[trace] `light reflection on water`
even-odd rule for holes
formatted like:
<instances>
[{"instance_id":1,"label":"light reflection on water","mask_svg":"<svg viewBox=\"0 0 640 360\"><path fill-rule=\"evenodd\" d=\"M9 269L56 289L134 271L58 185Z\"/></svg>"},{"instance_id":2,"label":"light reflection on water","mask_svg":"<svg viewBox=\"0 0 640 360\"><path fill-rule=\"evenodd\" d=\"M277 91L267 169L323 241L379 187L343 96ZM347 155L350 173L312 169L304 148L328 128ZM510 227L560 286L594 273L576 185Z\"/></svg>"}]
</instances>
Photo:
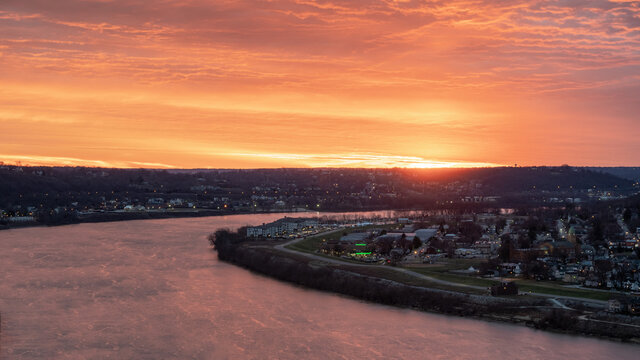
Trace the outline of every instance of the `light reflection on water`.
<instances>
[{"instance_id":1,"label":"light reflection on water","mask_svg":"<svg viewBox=\"0 0 640 360\"><path fill-rule=\"evenodd\" d=\"M171 358L220 359L255 358L301 359L388 358L426 359L600 359L610 357L621 359L637 358L639 346L537 331L522 327L392 308L301 288L278 282L217 260L215 253L209 250L206 236L216 228L258 224L276 219L282 215L271 214L182 219L173 219L75 225L51 228L32 228L0 232L0 308L2 323L0 359L56 358L145 359Z\"/></svg>"}]
</instances>

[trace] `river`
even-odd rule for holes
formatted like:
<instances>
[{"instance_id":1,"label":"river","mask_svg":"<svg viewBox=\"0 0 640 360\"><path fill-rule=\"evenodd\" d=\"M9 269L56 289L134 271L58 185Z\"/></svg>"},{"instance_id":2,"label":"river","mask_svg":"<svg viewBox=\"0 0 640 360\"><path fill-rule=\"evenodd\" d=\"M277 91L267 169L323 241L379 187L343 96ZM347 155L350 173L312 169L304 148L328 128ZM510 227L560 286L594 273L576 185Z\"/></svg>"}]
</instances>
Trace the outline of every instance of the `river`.
<instances>
[{"instance_id":1,"label":"river","mask_svg":"<svg viewBox=\"0 0 640 360\"><path fill-rule=\"evenodd\" d=\"M32 228L0 231L0 359L7 359L284 359L567 359L637 359L640 346L532 330L525 327L398 309L302 288L279 282L219 261L206 240L208 234L221 227L235 227L272 221L283 215L265 214L135 221Z\"/></svg>"}]
</instances>

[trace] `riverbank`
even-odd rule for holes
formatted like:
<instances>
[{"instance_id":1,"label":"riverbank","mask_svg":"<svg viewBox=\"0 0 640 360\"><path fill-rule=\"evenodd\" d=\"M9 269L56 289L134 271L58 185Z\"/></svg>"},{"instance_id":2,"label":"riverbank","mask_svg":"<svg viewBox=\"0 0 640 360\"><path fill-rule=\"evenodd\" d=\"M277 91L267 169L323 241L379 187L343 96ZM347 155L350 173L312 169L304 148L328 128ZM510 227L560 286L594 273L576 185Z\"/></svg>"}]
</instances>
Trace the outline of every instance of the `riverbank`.
<instances>
[{"instance_id":1,"label":"riverbank","mask_svg":"<svg viewBox=\"0 0 640 360\"><path fill-rule=\"evenodd\" d=\"M45 226L52 227L73 224L110 222L136 220L165 219L175 218L246 215L273 214L317 214L317 216L326 216L350 214L365 214L389 212L410 212L419 210L377 209L356 209L344 212L338 211L317 211L307 210L299 211L279 209L251 211L235 211L211 209L173 209L171 210L129 211L113 211L80 213L73 217L69 217L53 223L44 223L36 221L9 223L0 223L0 230L4 230Z\"/></svg>"},{"instance_id":2,"label":"riverbank","mask_svg":"<svg viewBox=\"0 0 640 360\"><path fill-rule=\"evenodd\" d=\"M532 296L494 297L482 294L476 291L460 291L452 287L417 279L382 267L376 268L318 261L293 253L281 251L275 248L272 243L257 243L247 242L238 235L226 238L218 236L215 240L215 246L220 260L226 261L274 278L310 288L337 293L372 302L424 311L526 325L533 328L579 335L584 335L636 343L640 343L640 326L596 320L586 317L587 312L580 310L553 306L547 299Z\"/></svg>"},{"instance_id":3,"label":"riverbank","mask_svg":"<svg viewBox=\"0 0 640 360\"><path fill-rule=\"evenodd\" d=\"M0 230L18 229L22 228L46 226L50 227L74 224L111 222L137 220L166 219L175 218L198 217L221 216L260 214L292 213L293 212L269 211L233 212L210 209L199 209L195 210L182 210L160 211L125 211L96 212L80 214L73 218L65 219L64 221L53 223L43 223L35 221L22 223L0 224ZM307 213L316 213L311 211L301 211L296 213L304 214Z\"/></svg>"}]
</instances>

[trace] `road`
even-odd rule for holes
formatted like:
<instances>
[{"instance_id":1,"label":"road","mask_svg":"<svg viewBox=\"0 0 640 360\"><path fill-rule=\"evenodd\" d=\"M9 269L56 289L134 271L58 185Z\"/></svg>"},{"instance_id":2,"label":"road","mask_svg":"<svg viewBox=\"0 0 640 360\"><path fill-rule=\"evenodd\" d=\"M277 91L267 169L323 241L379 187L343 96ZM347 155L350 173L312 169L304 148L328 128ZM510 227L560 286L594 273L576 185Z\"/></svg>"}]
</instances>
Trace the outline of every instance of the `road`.
<instances>
[{"instance_id":1,"label":"road","mask_svg":"<svg viewBox=\"0 0 640 360\"><path fill-rule=\"evenodd\" d=\"M555 298L550 298L549 301L550 302L554 305L560 308L568 310L572 310L572 309L568 307L559 301Z\"/></svg>"},{"instance_id":2,"label":"road","mask_svg":"<svg viewBox=\"0 0 640 360\"><path fill-rule=\"evenodd\" d=\"M636 328L640 329L640 325L630 324L619 322L614 322L594 319L589 317L588 314L585 314L578 317L578 318L582 320L586 320L596 322L604 323L619 326L624 326Z\"/></svg>"},{"instance_id":3,"label":"road","mask_svg":"<svg viewBox=\"0 0 640 360\"><path fill-rule=\"evenodd\" d=\"M348 262L338 259L334 259L314 254L293 250L285 247L291 245L306 239L302 237L274 246L277 250L293 254L300 255L322 262L334 264L361 267L381 266L380 265L364 264L357 264ZM385 266L385 268L393 271L397 271L414 277L438 284L449 286L472 289L481 290L486 291L487 287L463 284L434 278L429 276L417 273L407 269L399 267ZM578 301L591 303L595 305L605 306L608 302L597 300L587 299L575 297L554 295L539 293L520 292L521 295L530 295L548 298L556 306L567 309L569 308L556 299L561 299ZM314 235L312 236L326 235L340 231L344 229L338 229Z\"/></svg>"}]
</instances>

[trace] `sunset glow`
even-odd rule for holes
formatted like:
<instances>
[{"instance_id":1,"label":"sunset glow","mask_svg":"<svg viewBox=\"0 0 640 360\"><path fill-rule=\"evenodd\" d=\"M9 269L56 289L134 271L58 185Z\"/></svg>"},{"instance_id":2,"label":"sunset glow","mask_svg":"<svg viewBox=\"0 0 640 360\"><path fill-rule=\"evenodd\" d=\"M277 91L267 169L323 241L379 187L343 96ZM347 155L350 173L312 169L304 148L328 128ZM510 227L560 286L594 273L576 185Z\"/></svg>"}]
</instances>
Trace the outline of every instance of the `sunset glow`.
<instances>
[{"instance_id":1,"label":"sunset glow","mask_svg":"<svg viewBox=\"0 0 640 360\"><path fill-rule=\"evenodd\" d=\"M640 1L596 0L519 1L475 0L431 1L352 0L217 1L195 0L140 1L136 0L5 0L0 3L0 161L36 165L178 168L348 167L402 167L419 168L512 165L638 165L640 117Z\"/></svg>"}]
</instances>

